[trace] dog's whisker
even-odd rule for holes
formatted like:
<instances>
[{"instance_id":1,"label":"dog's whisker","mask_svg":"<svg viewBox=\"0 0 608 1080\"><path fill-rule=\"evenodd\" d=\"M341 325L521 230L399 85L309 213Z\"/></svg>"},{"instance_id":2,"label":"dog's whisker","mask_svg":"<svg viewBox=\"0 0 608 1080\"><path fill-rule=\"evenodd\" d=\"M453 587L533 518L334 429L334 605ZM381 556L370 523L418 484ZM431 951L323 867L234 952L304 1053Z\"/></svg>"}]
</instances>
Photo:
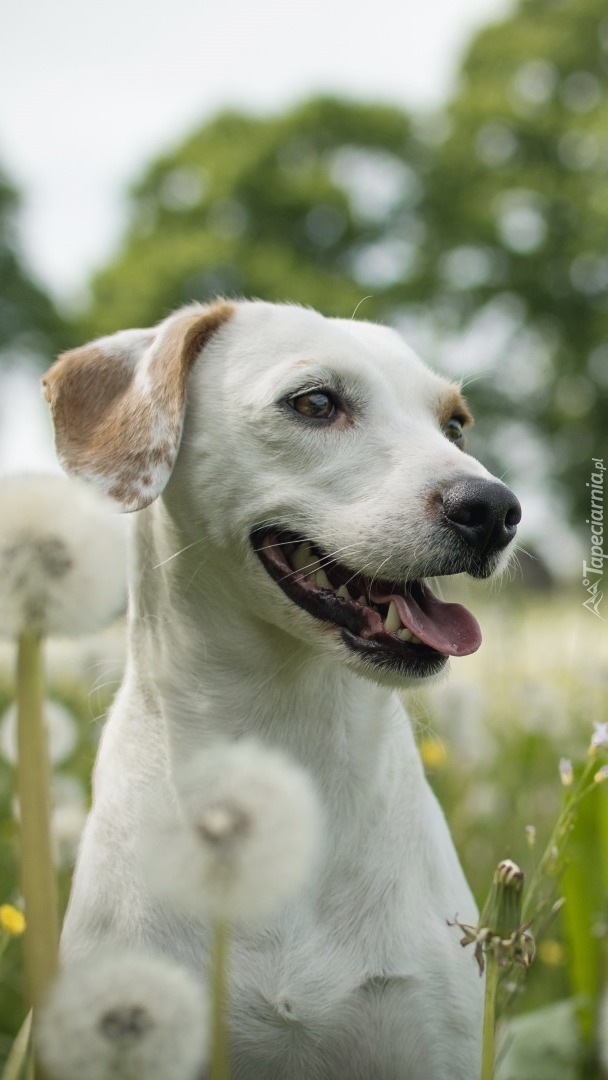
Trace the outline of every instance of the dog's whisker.
<instances>
[{"instance_id":1,"label":"dog's whisker","mask_svg":"<svg viewBox=\"0 0 608 1080\"><path fill-rule=\"evenodd\" d=\"M204 541L207 537L203 536L186 545L162 561L152 566L152 570L157 570L182 554Z\"/></svg>"},{"instance_id":2,"label":"dog's whisker","mask_svg":"<svg viewBox=\"0 0 608 1080\"><path fill-rule=\"evenodd\" d=\"M353 321L360 307L367 299L372 299L374 294L369 294L365 296L359 301L354 310L351 317L351 321Z\"/></svg>"},{"instance_id":3,"label":"dog's whisker","mask_svg":"<svg viewBox=\"0 0 608 1080\"><path fill-rule=\"evenodd\" d=\"M310 562L300 568L294 569L289 573L277 579L279 583L293 578L297 575L311 573L320 568L324 568L338 563L337 555L356 550L352 545L345 545L344 547L336 549L333 552L323 555L319 558L315 558ZM268 548L276 547L281 545L268 545ZM304 541L308 543L313 541ZM289 544L289 541L284 542Z\"/></svg>"}]
</instances>

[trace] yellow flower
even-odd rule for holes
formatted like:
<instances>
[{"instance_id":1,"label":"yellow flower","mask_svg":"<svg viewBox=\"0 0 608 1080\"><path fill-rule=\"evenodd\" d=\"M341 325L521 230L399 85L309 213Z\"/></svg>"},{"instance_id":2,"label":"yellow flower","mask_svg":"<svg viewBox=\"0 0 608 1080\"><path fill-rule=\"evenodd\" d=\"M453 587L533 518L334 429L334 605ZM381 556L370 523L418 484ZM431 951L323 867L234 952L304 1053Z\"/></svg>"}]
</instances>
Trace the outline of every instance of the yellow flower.
<instances>
[{"instance_id":1,"label":"yellow flower","mask_svg":"<svg viewBox=\"0 0 608 1080\"><path fill-rule=\"evenodd\" d=\"M21 911L12 905L8 904L0 905L0 928L10 935L18 936L22 934L26 927L25 917Z\"/></svg>"},{"instance_id":2,"label":"yellow flower","mask_svg":"<svg viewBox=\"0 0 608 1080\"><path fill-rule=\"evenodd\" d=\"M541 961L548 966L554 967L562 965L565 961L565 955L563 946L559 941L549 939L539 943L538 950L538 954Z\"/></svg>"},{"instance_id":3,"label":"yellow flower","mask_svg":"<svg viewBox=\"0 0 608 1080\"><path fill-rule=\"evenodd\" d=\"M439 738L433 737L424 737L419 744L420 755L424 764L427 768L438 768L444 765L447 759L447 752L443 743Z\"/></svg>"}]
</instances>

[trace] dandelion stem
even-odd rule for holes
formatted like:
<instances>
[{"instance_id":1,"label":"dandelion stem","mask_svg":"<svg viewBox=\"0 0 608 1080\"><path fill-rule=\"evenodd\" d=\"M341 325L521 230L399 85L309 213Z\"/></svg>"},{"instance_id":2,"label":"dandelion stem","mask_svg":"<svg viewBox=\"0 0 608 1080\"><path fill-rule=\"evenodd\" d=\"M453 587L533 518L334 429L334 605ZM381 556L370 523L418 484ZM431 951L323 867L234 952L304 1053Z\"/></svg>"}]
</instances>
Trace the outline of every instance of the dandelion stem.
<instances>
[{"instance_id":1,"label":"dandelion stem","mask_svg":"<svg viewBox=\"0 0 608 1080\"><path fill-rule=\"evenodd\" d=\"M210 1074L210 1080L229 1080L226 1021L226 995L227 973L228 927L226 920L220 918L216 920L214 928L212 963L212 1054Z\"/></svg>"},{"instance_id":2,"label":"dandelion stem","mask_svg":"<svg viewBox=\"0 0 608 1080\"><path fill-rule=\"evenodd\" d=\"M482 1049L481 1080L493 1080L495 1059L495 1023L496 1001L499 971L498 961L491 948L486 954L486 973Z\"/></svg>"},{"instance_id":3,"label":"dandelion stem","mask_svg":"<svg viewBox=\"0 0 608 1080\"><path fill-rule=\"evenodd\" d=\"M57 887L52 855L50 828L50 774L46 732L43 719L43 697L44 683L41 639L32 632L21 632L18 642L16 692L18 713L18 748L17 787L20 811L21 849L21 877L27 924L24 936L24 956L27 990L30 1003L36 1008L56 974L59 936Z\"/></svg>"},{"instance_id":4,"label":"dandelion stem","mask_svg":"<svg viewBox=\"0 0 608 1080\"><path fill-rule=\"evenodd\" d=\"M30 1041L32 1018L32 1013L30 1009L16 1036L6 1061L0 1080L18 1080L24 1074L24 1067L30 1046Z\"/></svg>"}]
</instances>

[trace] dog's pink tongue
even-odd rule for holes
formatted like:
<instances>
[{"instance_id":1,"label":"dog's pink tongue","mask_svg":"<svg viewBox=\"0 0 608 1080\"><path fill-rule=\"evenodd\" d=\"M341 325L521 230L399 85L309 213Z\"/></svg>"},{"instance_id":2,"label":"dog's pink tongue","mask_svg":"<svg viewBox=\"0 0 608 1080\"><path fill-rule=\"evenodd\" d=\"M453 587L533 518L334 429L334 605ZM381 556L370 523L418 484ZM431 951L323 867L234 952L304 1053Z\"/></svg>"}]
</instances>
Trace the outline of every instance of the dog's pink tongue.
<instances>
[{"instance_id":1,"label":"dog's pink tongue","mask_svg":"<svg viewBox=\"0 0 608 1080\"><path fill-rule=\"evenodd\" d=\"M380 595L373 591L370 596L374 602L394 602L402 623L425 644L439 652L449 655L462 656L475 652L479 648L482 638L480 627L474 616L462 605L443 602L434 595L426 584L419 602L408 590L405 596L397 594Z\"/></svg>"}]
</instances>

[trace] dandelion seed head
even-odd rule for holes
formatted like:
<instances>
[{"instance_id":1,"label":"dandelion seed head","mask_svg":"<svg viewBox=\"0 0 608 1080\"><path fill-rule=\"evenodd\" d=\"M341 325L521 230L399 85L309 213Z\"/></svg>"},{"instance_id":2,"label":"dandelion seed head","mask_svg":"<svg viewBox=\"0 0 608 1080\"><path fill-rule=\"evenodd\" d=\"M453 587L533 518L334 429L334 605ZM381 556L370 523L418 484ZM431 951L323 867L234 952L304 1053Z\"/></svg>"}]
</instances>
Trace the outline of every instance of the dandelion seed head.
<instances>
[{"instance_id":1,"label":"dandelion seed head","mask_svg":"<svg viewBox=\"0 0 608 1080\"><path fill-rule=\"evenodd\" d=\"M72 755L77 743L78 735L77 724L69 710L59 703L51 700L45 700L43 708L43 714L48 736L49 759L53 765L60 764ZM17 705L10 705L0 720L0 754L12 765L16 765L18 757L17 740Z\"/></svg>"},{"instance_id":2,"label":"dandelion seed head","mask_svg":"<svg viewBox=\"0 0 608 1080\"><path fill-rule=\"evenodd\" d=\"M608 765L604 765L595 773L594 778L594 783L601 783L608 779Z\"/></svg>"},{"instance_id":3,"label":"dandelion seed head","mask_svg":"<svg viewBox=\"0 0 608 1080\"><path fill-rule=\"evenodd\" d=\"M45 635L76 636L97 630L111 621L123 610L126 590L126 562L124 526L109 502L82 483L50 474L6 477L0 481L0 634L11 638L24 631Z\"/></svg>"},{"instance_id":4,"label":"dandelion seed head","mask_svg":"<svg viewBox=\"0 0 608 1080\"><path fill-rule=\"evenodd\" d=\"M46 1073L54 1080L141 1080L198 1080L206 1057L207 1043L207 1009L202 989L188 972L160 957L126 953L93 955L65 968L54 985L37 1021L35 1036L37 1051Z\"/></svg>"},{"instance_id":5,"label":"dandelion seed head","mask_svg":"<svg viewBox=\"0 0 608 1080\"><path fill-rule=\"evenodd\" d=\"M181 824L158 824L143 839L143 868L153 891L178 910L198 918L222 918L232 922L259 922L279 908L308 878L318 846L320 831L320 814L316 794L307 773L276 750L265 749L251 739L232 744L216 744L195 757L178 778L185 818Z\"/></svg>"}]
</instances>

